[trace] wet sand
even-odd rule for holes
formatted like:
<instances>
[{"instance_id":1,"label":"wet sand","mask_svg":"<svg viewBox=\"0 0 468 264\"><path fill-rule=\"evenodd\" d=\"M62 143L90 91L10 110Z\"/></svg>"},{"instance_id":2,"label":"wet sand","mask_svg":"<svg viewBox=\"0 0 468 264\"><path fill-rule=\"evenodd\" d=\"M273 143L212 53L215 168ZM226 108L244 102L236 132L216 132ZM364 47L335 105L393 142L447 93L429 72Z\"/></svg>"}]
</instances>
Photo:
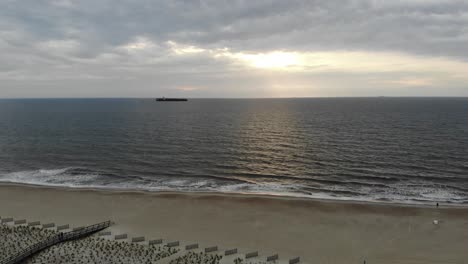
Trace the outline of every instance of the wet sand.
<instances>
[{"instance_id":1,"label":"wet sand","mask_svg":"<svg viewBox=\"0 0 468 264\"><path fill-rule=\"evenodd\" d=\"M244 253L258 250L261 256L278 253L283 261L300 255L302 263L364 263L418 263L465 263L468 259L468 207L447 207L443 208L327 201L254 195L207 194L195 193L166 193L73 189L2 184L0 188L0 216L54 223L81 226L111 219L116 224L110 228L113 234L126 233L131 237L144 236L148 239L180 240L183 246L193 243L200 243L200 247L216 245L221 249L237 248ZM437 226L432 223L434 219L441 221Z\"/></svg>"}]
</instances>

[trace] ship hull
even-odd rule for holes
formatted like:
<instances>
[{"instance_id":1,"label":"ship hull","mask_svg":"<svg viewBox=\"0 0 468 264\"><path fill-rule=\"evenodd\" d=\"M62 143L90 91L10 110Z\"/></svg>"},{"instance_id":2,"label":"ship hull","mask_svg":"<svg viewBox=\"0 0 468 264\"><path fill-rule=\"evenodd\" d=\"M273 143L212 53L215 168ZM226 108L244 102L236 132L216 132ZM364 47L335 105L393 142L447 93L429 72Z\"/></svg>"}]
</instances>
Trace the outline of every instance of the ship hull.
<instances>
[{"instance_id":1,"label":"ship hull","mask_svg":"<svg viewBox=\"0 0 468 264\"><path fill-rule=\"evenodd\" d=\"M177 102L188 101L188 99L182 98L156 98L156 101L167 102Z\"/></svg>"}]
</instances>

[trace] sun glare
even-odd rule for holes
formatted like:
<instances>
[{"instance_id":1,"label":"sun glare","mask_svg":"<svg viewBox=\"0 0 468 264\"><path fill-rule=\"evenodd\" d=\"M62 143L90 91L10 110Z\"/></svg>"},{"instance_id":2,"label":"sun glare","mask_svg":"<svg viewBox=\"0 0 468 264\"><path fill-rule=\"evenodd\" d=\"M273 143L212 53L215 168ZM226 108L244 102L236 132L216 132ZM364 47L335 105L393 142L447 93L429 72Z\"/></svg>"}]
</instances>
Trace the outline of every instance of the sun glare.
<instances>
[{"instance_id":1,"label":"sun glare","mask_svg":"<svg viewBox=\"0 0 468 264\"><path fill-rule=\"evenodd\" d=\"M238 55L240 59L245 61L252 66L257 68L272 69L281 69L291 67L300 64L299 56L295 53L281 52L271 52L273 53L259 54L244 54Z\"/></svg>"}]
</instances>

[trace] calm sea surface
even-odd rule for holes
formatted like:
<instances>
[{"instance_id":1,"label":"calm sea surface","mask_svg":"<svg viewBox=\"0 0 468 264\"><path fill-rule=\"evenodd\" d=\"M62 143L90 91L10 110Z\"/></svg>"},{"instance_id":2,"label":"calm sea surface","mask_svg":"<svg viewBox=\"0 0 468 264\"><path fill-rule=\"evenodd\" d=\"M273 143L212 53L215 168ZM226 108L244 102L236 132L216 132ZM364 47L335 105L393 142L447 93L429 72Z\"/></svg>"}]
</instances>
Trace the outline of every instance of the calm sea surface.
<instances>
[{"instance_id":1,"label":"calm sea surface","mask_svg":"<svg viewBox=\"0 0 468 264\"><path fill-rule=\"evenodd\" d=\"M158 102L148 99L74 99L0 100L0 181L60 186L143 189L153 191L170 190L263 193L333 199L414 203L468 203L468 98L328 98L319 99L194 99L187 102Z\"/></svg>"}]
</instances>

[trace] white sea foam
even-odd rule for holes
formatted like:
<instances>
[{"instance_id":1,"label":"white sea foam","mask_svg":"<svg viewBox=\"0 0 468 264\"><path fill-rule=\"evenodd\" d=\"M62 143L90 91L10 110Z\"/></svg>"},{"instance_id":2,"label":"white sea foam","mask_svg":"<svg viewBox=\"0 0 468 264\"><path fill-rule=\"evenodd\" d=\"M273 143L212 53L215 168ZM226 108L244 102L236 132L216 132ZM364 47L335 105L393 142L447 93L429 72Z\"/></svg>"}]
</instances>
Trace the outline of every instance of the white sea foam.
<instances>
[{"instance_id":1,"label":"white sea foam","mask_svg":"<svg viewBox=\"0 0 468 264\"><path fill-rule=\"evenodd\" d=\"M297 183L277 182L245 182L241 183L200 177L180 177L175 179L171 177L159 177L149 178L141 177L133 179L127 177L125 181L119 181L85 169L72 167L57 169L45 169L13 172L0 175L0 181L4 182L78 188L94 188L127 189L151 191L181 191L204 192L239 193L265 194L283 196L304 197L320 199L347 200L374 202L421 203L447 202L454 203L468 203L468 197L463 192L448 188L443 186L425 183L392 184L385 186L373 187L366 185L349 187L342 185L322 185L316 191L307 191L307 185Z\"/></svg>"},{"instance_id":2,"label":"white sea foam","mask_svg":"<svg viewBox=\"0 0 468 264\"><path fill-rule=\"evenodd\" d=\"M79 186L85 182L92 182L96 180L98 176L97 174L82 174L74 175L67 173L67 172L75 168L64 168L60 169L52 169L48 170L46 169L23 171L14 172L5 174L0 176L0 181L6 182L17 183L33 184L40 185L61 186L72 187Z\"/></svg>"}]
</instances>

